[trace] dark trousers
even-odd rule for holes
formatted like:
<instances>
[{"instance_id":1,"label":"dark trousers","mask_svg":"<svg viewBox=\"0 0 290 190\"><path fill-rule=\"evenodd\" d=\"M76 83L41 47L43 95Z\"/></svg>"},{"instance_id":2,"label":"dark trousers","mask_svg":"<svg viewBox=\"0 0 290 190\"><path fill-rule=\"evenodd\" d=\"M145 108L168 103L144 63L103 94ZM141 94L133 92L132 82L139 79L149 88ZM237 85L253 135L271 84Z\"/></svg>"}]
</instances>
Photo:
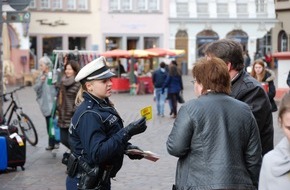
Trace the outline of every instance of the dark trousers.
<instances>
[{"instance_id":1,"label":"dark trousers","mask_svg":"<svg viewBox=\"0 0 290 190\"><path fill-rule=\"evenodd\" d=\"M78 182L78 178L76 177L72 178L68 176L67 175L66 182L66 190L78 190L77 186ZM109 183L105 185L102 189L103 190L111 190L111 184L109 181Z\"/></svg>"},{"instance_id":2,"label":"dark trousers","mask_svg":"<svg viewBox=\"0 0 290 190\"><path fill-rule=\"evenodd\" d=\"M74 177L76 178L72 178L68 176L67 175L66 182L66 190L78 190L77 186L78 180L78 178Z\"/></svg>"},{"instance_id":3,"label":"dark trousers","mask_svg":"<svg viewBox=\"0 0 290 190\"><path fill-rule=\"evenodd\" d=\"M168 93L168 97L170 100L172 105L171 110L172 108L171 113L174 114L176 117L177 113L177 98L179 94L180 93Z\"/></svg>"},{"instance_id":4,"label":"dark trousers","mask_svg":"<svg viewBox=\"0 0 290 190\"><path fill-rule=\"evenodd\" d=\"M70 149L69 142L68 138L69 140L69 135L68 128L60 128L60 137L61 143L67 147L69 149Z\"/></svg>"},{"instance_id":5,"label":"dark trousers","mask_svg":"<svg viewBox=\"0 0 290 190\"><path fill-rule=\"evenodd\" d=\"M54 147L55 144L60 143L56 141L54 137L49 137L48 138L48 145ZM46 123L47 131L48 137L49 135L49 130L50 120L51 116L46 116L45 119L46 117Z\"/></svg>"}]
</instances>

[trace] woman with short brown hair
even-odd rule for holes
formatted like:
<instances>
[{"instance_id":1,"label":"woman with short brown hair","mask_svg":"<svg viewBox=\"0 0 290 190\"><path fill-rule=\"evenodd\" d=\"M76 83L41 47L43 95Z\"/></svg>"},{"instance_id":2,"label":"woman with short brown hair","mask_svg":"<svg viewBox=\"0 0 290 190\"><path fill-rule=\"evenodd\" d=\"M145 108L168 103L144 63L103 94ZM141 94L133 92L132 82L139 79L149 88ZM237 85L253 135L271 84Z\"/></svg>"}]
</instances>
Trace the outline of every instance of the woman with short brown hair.
<instances>
[{"instance_id":1,"label":"woman with short brown hair","mask_svg":"<svg viewBox=\"0 0 290 190\"><path fill-rule=\"evenodd\" d=\"M167 149L170 154L179 158L176 173L176 183L174 189L245 189L253 190L257 188L261 161L262 152L257 124L250 108L247 104L229 96L231 83L227 67L223 60L216 58L208 60L204 58L197 61L192 71L194 80L194 91L197 98L186 102L180 109L178 113L171 132L167 141Z\"/></svg>"}]
</instances>

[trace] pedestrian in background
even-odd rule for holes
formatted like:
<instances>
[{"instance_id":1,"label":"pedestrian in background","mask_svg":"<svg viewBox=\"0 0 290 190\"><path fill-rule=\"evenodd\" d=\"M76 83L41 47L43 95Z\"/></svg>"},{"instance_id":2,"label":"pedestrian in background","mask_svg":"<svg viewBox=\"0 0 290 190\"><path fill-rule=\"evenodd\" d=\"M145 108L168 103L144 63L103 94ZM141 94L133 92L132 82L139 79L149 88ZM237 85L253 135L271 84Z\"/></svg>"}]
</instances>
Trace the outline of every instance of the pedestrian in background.
<instances>
[{"instance_id":1,"label":"pedestrian in background","mask_svg":"<svg viewBox=\"0 0 290 190\"><path fill-rule=\"evenodd\" d=\"M166 87L168 90L168 98L170 102L172 107L171 108L170 114L172 118L176 118L177 112L177 101L179 97L180 93L183 89L183 84L181 72L178 68L177 65L176 61L172 60L169 67L169 73L167 77L165 82L162 87L162 92L164 95Z\"/></svg>"},{"instance_id":2,"label":"pedestrian in background","mask_svg":"<svg viewBox=\"0 0 290 190\"><path fill-rule=\"evenodd\" d=\"M115 74L116 73L118 77L121 77L122 74L127 72L125 70L125 69L121 62L121 60L118 60L117 63L116 70Z\"/></svg>"},{"instance_id":3,"label":"pedestrian in background","mask_svg":"<svg viewBox=\"0 0 290 190\"><path fill-rule=\"evenodd\" d=\"M259 190L270 190L275 189L284 190L288 190L290 186L290 126L290 94L288 91L283 97L281 101L280 106L278 113L278 120L285 135L285 137L277 144L273 150L269 152L264 156L260 173L259 186Z\"/></svg>"},{"instance_id":4,"label":"pedestrian in background","mask_svg":"<svg viewBox=\"0 0 290 190\"><path fill-rule=\"evenodd\" d=\"M273 121L270 101L266 93L260 83L244 70L242 47L240 43L230 39L222 39L210 43L206 46L204 51L207 58L210 59L213 57L217 57L222 59L227 65L229 73L231 77L231 91L230 95L235 98L248 104L250 107L254 115L259 128L260 136L262 147L262 155L273 149Z\"/></svg>"},{"instance_id":5,"label":"pedestrian in background","mask_svg":"<svg viewBox=\"0 0 290 190\"><path fill-rule=\"evenodd\" d=\"M245 71L247 71L247 69L250 65L251 63L251 59L249 55L248 50L245 50L243 53L244 59Z\"/></svg>"},{"instance_id":6,"label":"pedestrian in background","mask_svg":"<svg viewBox=\"0 0 290 190\"><path fill-rule=\"evenodd\" d=\"M71 119L74 113L75 109L75 99L78 91L80 87L80 83L79 82L75 82L75 77L79 71L80 65L79 67L79 63L74 60L69 60L64 66L64 74L60 82L58 98L57 105L58 127L60 127L60 140L63 145L70 149L68 141L68 129L70 125Z\"/></svg>"},{"instance_id":7,"label":"pedestrian in background","mask_svg":"<svg viewBox=\"0 0 290 190\"><path fill-rule=\"evenodd\" d=\"M157 115L163 117L164 117L164 109L165 103L167 96L167 88L164 88L164 92L162 94L162 87L165 82L166 79L168 74L165 69L166 65L164 62L161 62L158 69L155 70L152 76L152 80L154 85L154 90L155 98L157 109Z\"/></svg>"},{"instance_id":8,"label":"pedestrian in background","mask_svg":"<svg viewBox=\"0 0 290 190\"><path fill-rule=\"evenodd\" d=\"M112 83L111 78L115 76L108 68L104 57L100 57L86 65L81 69L74 80L81 83L81 88L76 99L77 108L72 118L71 124L69 129L70 135L69 141L72 153L68 160L68 175L66 184L67 190L86 189L94 189L111 190L111 185L110 178L115 177L117 173L122 166L124 154L128 155L130 159L142 159L142 155L131 154L128 150L135 149L140 149L128 142L131 137L144 132L147 128L146 121L144 117L130 124L124 128L122 119L117 112L109 98L112 92ZM71 164L72 161L76 160L77 164Z\"/></svg>"},{"instance_id":9,"label":"pedestrian in background","mask_svg":"<svg viewBox=\"0 0 290 190\"><path fill-rule=\"evenodd\" d=\"M272 63L273 59L272 54L269 48L267 51L267 52L264 57L265 58L265 62L266 62L268 68L271 68L272 67Z\"/></svg>"},{"instance_id":10,"label":"pedestrian in background","mask_svg":"<svg viewBox=\"0 0 290 190\"><path fill-rule=\"evenodd\" d=\"M288 87L290 87L290 72L289 70L287 77L286 84L287 82Z\"/></svg>"},{"instance_id":11,"label":"pedestrian in background","mask_svg":"<svg viewBox=\"0 0 290 190\"><path fill-rule=\"evenodd\" d=\"M167 149L170 154L179 158L177 164L175 189L249 189L253 190L257 188L260 168L261 164L261 146L259 136L259 130L252 112L247 104L230 97L230 76L227 71L227 67L223 60L216 58L211 58L209 61L202 57L195 65L192 71L194 82L194 92L198 99L193 99L187 102L180 108L167 141Z\"/></svg>"},{"instance_id":12,"label":"pedestrian in background","mask_svg":"<svg viewBox=\"0 0 290 190\"><path fill-rule=\"evenodd\" d=\"M275 77L275 73L269 69L267 69L262 59L257 59L259 60L255 60L255 61L252 68L251 75L253 77L262 84L262 85L267 93L269 99L272 107L272 112L276 112L277 110L277 106L275 102L274 98L276 94L276 90L274 82Z\"/></svg>"},{"instance_id":13,"label":"pedestrian in background","mask_svg":"<svg viewBox=\"0 0 290 190\"><path fill-rule=\"evenodd\" d=\"M46 122L47 133L49 137L48 140L48 146L44 149L49 150L58 149L59 147L59 142L55 140L55 138L51 136L50 138L49 133L49 129L52 110L56 95L56 91L55 87L52 83L51 85L52 76L49 76L50 69L52 68L52 63L50 59L46 56L45 56L39 59L39 65L41 72L37 79L36 80L35 84L33 87L36 93L36 99L39 105L40 109L42 113L45 118Z\"/></svg>"}]
</instances>

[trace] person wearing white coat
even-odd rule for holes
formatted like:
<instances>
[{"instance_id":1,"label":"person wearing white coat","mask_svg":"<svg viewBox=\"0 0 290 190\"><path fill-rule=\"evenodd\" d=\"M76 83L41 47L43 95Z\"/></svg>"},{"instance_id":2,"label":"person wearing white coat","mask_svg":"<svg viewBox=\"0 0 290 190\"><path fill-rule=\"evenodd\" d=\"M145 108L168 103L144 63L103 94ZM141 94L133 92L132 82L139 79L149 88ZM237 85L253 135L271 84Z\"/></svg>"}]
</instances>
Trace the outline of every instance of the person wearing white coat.
<instances>
[{"instance_id":1,"label":"person wearing white coat","mask_svg":"<svg viewBox=\"0 0 290 190\"><path fill-rule=\"evenodd\" d=\"M279 110L278 114L278 118L285 136L272 151L268 152L263 158L262 165L260 173L259 186L259 190L275 190L273 189L282 190L290 190L290 91L284 95L281 101Z\"/></svg>"}]
</instances>

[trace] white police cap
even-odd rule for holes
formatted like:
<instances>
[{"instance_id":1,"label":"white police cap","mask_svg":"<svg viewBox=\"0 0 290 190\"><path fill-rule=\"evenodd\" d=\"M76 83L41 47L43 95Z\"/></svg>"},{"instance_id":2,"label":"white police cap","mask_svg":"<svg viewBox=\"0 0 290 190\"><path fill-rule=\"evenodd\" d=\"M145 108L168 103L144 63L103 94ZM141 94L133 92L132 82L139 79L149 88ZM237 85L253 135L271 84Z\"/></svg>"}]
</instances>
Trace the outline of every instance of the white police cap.
<instances>
[{"instance_id":1,"label":"white police cap","mask_svg":"<svg viewBox=\"0 0 290 190\"><path fill-rule=\"evenodd\" d=\"M94 80L98 79L98 80L110 78L116 75L112 72L110 70L106 65L106 61L104 57L102 56L94 60L87 64L80 70L75 78L75 81L83 83L87 81Z\"/></svg>"}]
</instances>

